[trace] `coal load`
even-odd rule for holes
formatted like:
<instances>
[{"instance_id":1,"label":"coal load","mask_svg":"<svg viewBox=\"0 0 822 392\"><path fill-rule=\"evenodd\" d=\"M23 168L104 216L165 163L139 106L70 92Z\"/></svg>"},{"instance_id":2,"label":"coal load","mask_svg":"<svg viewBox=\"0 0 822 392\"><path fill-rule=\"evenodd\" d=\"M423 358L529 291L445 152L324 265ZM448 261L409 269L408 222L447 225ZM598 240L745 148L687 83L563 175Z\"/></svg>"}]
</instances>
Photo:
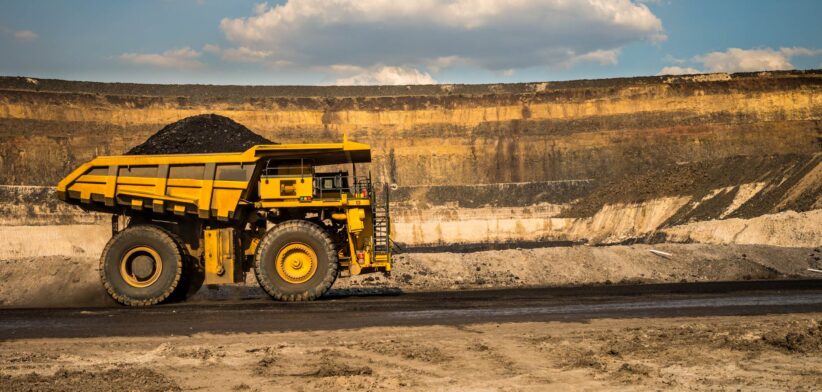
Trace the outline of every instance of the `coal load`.
<instances>
[{"instance_id":1,"label":"coal load","mask_svg":"<svg viewBox=\"0 0 822 392\"><path fill-rule=\"evenodd\" d=\"M244 126L226 117L214 114L207 114L188 117L168 125L150 137L143 143L128 151L126 155L188 154L207 153L242 152L255 145L262 144L277 144L255 133Z\"/></svg>"}]
</instances>

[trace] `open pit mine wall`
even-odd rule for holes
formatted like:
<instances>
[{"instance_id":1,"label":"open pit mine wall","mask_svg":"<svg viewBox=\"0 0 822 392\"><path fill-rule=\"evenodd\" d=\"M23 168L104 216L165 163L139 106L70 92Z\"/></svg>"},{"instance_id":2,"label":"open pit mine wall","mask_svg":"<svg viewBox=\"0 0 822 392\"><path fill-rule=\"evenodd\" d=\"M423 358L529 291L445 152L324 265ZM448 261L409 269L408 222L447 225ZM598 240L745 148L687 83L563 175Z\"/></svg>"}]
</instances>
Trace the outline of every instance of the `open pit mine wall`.
<instances>
[{"instance_id":1,"label":"open pit mine wall","mask_svg":"<svg viewBox=\"0 0 822 392\"><path fill-rule=\"evenodd\" d=\"M7 77L0 79L0 185L0 208L2 225L88 225L103 221L54 202L48 188L79 164L100 154L119 154L136 145L167 124L195 114L214 113L230 117L271 140L286 143L342 140L343 134L374 146L373 176L400 186L392 195L396 241L409 245L516 243L542 244L554 241L611 243L659 235L659 230L681 224L733 217L736 210L747 211L742 219L789 210L810 211L821 208L822 175L822 71L635 78L518 84L355 87L282 87L110 84Z\"/></svg>"}]
</instances>

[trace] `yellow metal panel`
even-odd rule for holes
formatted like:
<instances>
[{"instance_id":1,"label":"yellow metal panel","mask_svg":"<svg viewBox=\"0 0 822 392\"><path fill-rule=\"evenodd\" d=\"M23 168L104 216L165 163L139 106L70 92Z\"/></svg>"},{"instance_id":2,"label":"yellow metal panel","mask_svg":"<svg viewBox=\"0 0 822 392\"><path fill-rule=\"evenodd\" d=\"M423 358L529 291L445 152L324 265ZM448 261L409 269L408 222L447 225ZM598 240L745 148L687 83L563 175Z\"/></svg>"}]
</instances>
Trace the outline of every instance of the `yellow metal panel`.
<instances>
[{"instance_id":1,"label":"yellow metal panel","mask_svg":"<svg viewBox=\"0 0 822 392\"><path fill-rule=\"evenodd\" d=\"M259 187L260 199L275 199L279 198L280 192L280 182L269 178L267 178L260 181Z\"/></svg>"},{"instance_id":2,"label":"yellow metal panel","mask_svg":"<svg viewBox=\"0 0 822 392\"><path fill-rule=\"evenodd\" d=\"M208 229L204 230L205 264L205 284L219 284L234 283L240 279L242 274L238 267L240 266L242 260L235 260L236 253L233 228L223 228L221 229Z\"/></svg>"},{"instance_id":3,"label":"yellow metal panel","mask_svg":"<svg viewBox=\"0 0 822 392\"><path fill-rule=\"evenodd\" d=\"M182 187L199 188L202 186L203 180L187 179L168 179L167 185L170 187L172 186L177 187Z\"/></svg>"},{"instance_id":4,"label":"yellow metal panel","mask_svg":"<svg viewBox=\"0 0 822 392\"><path fill-rule=\"evenodd\" d=\"M158 179L153 177L123 177L121 176L116 178L117 184L124 185L146 185L150 186L155 187L158 182Z\"/></svg>"},{"instance_id":5,"label":"yellow metal panel","mask_svg":"<svg viewBox=\"0 0 822 392\"><path fill-rule=\"evenodd\" d=\"M260 180L259 189L261 199L297 199L301 197L311 197L313 194L313 176L295 176L293 177L265 177Z\"/></svg>"},{"instance_id":6,"label":"yellow metal panel","mask_svg":"<svg viewBox=\"0 0 822 392\"><path fill-rule=\"evenodd\" d=\"M155 195L152 192L154 188L152 185L119 185L119 191L130 193L134 192L139 193L146 196L151 195L151 196Z\"/></svg>"},{"instance_id":7,"label":"yellow metal panel","mask_svg":"<svg viewBox=\"0 0 822 392\"><path fill-rule=\"evenodd\" d=\"M173 197L195 200L199 197L200 193L200 188L181 187L169 185L167 189L167 195Z\"/></svg>"},{"instance_id":8,"label":"yellow metal panel","mask_svg":"<svg viewBox=\"0 0 822 392\"><path fill-rule=\"evenodd\" d=\"M205 219L210 217L211 204L214 176L216 172L216 165L212 163L207 163L205 169L205 177L202 186L198 203L198 213L199 217Z\"/></svg>"},{"instance_id":9,"label":"yellow metal panel","mask_svg":"<svg viewBox=\"0 0 822 392\"><path fill-rule=\"evenodd\" d=\"M222 189L214 188L211 205L211 210L216 212L218 218L227 219L230 213L235 211L242 192L241 190L233 189Z\"/></svg>"},{"instance_id":10,"label":"yellow metal panel","mask_svg":"<svg viewBox=\"0 0 822 392\"><path fill-rule=\"evenodd\" d=\"M370 201L366 200L351 200L346 203L344 200L319 200L315 199L311 201L302 202L294 200L284 200L280 201L268 200L261 201L257 205L262 208L280 208L303 207L333 207L356 206L366 206L370 205Z\"/></svg>"},{"instance_id":11,"label":"yellow metal panel","mask_svg":"<svg viewBox=\"0 0 822 392\"><path fill-rule=\"evenodd\" d=\"M348 228L349 232L354 233L358 233L364 229L365 225L365 210L361 208L351 208L346 211L348 220Z\"/></svg>"},{"instance_id":12,"label":"yellow metal panel","mask_svg":"<svg viewBox=\"0 0 822 392\"><path fill-rule=\"evenodd\" d=\"M105 184L107 181L109 177L108 176L98 175L83 175L79 177L78 176L77 182L90 183L98 183Z\"/></svg>"},{"instance_id":13,"label":"yellow metal panel","mask_svg":"<svg viewBox=\"0 0 822 392\"><path fill-rule=\"evenodd\" d=\"M105 205L111 207L115 205L115 194L117 186L116 182L117 178L116 176L119 169L118 165L109 166L109 172L106 180L105 193L104 192Z\"/></svg>"},{"instance_id":14,"label":"yellow metal panel","mask_svg":"<svg viewBox=\"0 0 822 392\"><path fill-rule=\"evenodd\" d=\"M305 157L310 157L318 165L371 162L370 145L344 140L343 143L299 144L261 145L253 147L244 153L250 156L271 157L290 157L294 158Z\"/></svg>"},{"instance_id":15,"label":"yellow metal panel","mask_svg":"<svg viewBox=\"0 0 822 392\"><path fill-rule=\"evenodd\" d=\"M98 157L89 162L92 166L108 166L112 165L125 166L131 166L154 165L167 164L171 165L178 164L228 163L255 163L259 158L243 153L217 153L215 154L187 154L165 155L104 156Z\"/></svg>"},{"instance_id":16,"label":"yellow metal panel","mask_svg":"<svg viewBox=\"0 0 822 392\"><path fill-rule=\"evenodd\" d=\"M196 205L198 200L171 196L165 195L157 195L150 192L138 191L134 191L125 189L121 189L118 193L120 195L129 196L133 196L146 199L153 199L156 201L169 201L178 203L191 204Z\"/></svg>"},{"instance_id":17,"label":"yellow metal panel","mask_svg":"<svg viewBox=\"0 0 822 392\"><path fill-rule=\"evenodd\" d=\"M240 181L218 180L213 181L215 189L216 188L234 189L245 190L247 187L248 181Z\"/></svg>"},{"instance_id":18,"label":"yellow metal panel","mask_svg":"<svg viewBox=\"0 0 822 392\"><path fill-rule=\"evenodd\" d=\"M165 164L159 166L157 177L157 183L155 184L156 188L154 192L159 195L166 195L166 191L169 169L169 164ZM163 201L155 201L155 207L156 212L162 212ZM159 205L159 210L156 210L158 207Z\"/></svg>"},{"instance_id":19,"label":"yellow metal panel","mask_svg":"<svg viewBox=\"0 0 822 392\"><path fill-rule=\"evenodd\" d=\"M296 192L298 197L313 197L313 177L308 177L304 177L297 180L296 185Z\"/></svg>"},{"instance_id":20,"label":"yellow metal panel","mask_svg":"<svg viewBox=\"0 0 822 392\"><path fill-rule=\"evenodd\" d=\"M59 195L61 195L65 200L69 199L67 193L69 185L76 181L80 177L90 169L93 165L89 162L90 163L85 163L80 166L65 177L58 183L56 189Z\"/></svg>"}]
</instances>

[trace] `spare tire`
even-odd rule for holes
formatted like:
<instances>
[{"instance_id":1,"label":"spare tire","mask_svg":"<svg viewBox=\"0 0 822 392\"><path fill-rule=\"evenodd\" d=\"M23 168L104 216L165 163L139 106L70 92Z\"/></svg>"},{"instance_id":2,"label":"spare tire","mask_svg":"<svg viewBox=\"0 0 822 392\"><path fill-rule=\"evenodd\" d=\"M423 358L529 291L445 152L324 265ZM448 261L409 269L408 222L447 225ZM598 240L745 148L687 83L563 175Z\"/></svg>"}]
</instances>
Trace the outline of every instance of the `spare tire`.
<instances>
[{"instance_id":1,"label":"spare tire","mask_svg":"<svg viewBox=\"0 0 822 392\"><path fill-rule=\"evenodd\" d=\"M183 270L183 262L184 252L169 232L157 226L149 225L135 225L127 228L111 238L104 249L100 262L100 275L105 289L114 300L124 305L133 306L146 306L156 304L169 298L178 286Z\"/></svg>"},{"instance_id":2,"label":"spare tire","mask_svg":"<svg viewBox=\"0 0 822 392\"><path fill-rule=\"evenodd\" d=\"M279 224L268 231L259 244L255 257L255 274L260 285L271 297L283 301L302 301L313 300L320 297L330 289L338 275L339 263L334 243L328 233L316 224L301 220L293 220Z\"/></svg>"}]
</instances>

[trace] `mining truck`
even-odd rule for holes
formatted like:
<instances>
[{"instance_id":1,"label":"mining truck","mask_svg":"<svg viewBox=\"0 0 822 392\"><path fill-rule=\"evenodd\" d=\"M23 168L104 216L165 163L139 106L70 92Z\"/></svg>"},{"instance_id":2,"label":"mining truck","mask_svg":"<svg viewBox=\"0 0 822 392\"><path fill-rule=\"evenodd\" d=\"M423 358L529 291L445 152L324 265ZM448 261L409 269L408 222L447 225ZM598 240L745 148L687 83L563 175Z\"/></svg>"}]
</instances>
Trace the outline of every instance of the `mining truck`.
<instances>
[{"instance_id":1,"label":"mining truck","mask_svg":"<svg viewBox=\"0 0 822 392\"><path fill-rule=\"evenodd\" d=\"M107 292L119 303L132 306L146 306L169 300L183 300L205 285L217 285L244 282L246 274L253 269L259 285L273 298L284 301L313 300L325 294L339 276L391 271L391 252L388 186L376 187L381 194L379 202L370 175L357 175L357 169L364 171L371 160L370 146L344 139L341 143L256 145L243 152L231 153L101 156L81 165L56 185L58 198L88 211L112 214L112 235L100 257L100 277Z\"/></svg>"}]
</instances>

